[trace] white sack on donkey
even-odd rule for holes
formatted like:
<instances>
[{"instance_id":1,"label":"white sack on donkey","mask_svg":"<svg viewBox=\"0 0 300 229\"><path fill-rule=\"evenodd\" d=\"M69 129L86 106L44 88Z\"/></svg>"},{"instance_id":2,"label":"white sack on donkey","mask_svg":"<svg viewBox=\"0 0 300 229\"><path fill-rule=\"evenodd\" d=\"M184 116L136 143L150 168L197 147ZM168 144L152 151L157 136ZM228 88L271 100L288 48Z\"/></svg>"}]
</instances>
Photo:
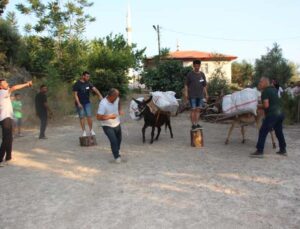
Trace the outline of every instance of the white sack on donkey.
<instances>
[{"instance_id":1,"label":"white sack on donkey","mask_svg":"<svg viewBox=\"0 0 300 229\"><path fill-rule=\"evenodd\" d=\"M173 116L174 115L176 114L178 110L179 104L175 96L176 93L172 91L163 92L159 91L154 91L156 92L151 92L152 98L153 103L161 110L166 112L170 112Z\"/></svg>"},{"instance_id":2,"label":"white sack on donkey","mask_svg":"<svg viewBox=\"0 0 300 229\"><path fill-rule=\"evenodd\" d=\"M242 90L223 97L222 105L222 109L224 113L229 114L233 114L231 113L238 114L249 113L249 112L255 115L257 115L257 107L258 103L259 93L256 89L247 88L243 90Z\"/></svg>"},{"instance_id":3,"label":"white sack on donkey","mask_svg":"<svg viewBox=\"0 0 300 229\"><path fill-rule=\"evenodd\" d=\"M131 100L129 108L129 113L132 120L140 120L142 117L138 115L139 113L138 108L138 104L133 100ZM137 97L137 100L142 102L144 99L143 97L139 97L138 99Z\"/></svg>"}]
</instances>

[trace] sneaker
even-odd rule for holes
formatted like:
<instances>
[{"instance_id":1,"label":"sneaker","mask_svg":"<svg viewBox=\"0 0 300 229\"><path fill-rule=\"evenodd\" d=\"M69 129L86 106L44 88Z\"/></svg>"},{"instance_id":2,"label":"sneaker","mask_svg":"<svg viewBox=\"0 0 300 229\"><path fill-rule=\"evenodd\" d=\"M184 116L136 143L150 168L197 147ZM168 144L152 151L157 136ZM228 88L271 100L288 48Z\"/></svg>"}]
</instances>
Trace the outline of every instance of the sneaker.
<instances>
[{"instance_id":1,"label":"sneaker","mask_svg":"<svg viewBox=\"0 0 300 229\"><path fill-rule=\"evenodd\" d=\"M203 129L203 127L199 124L197 124L196 127L198 129Z\"/></svg>"},{"instance_id":2,"label":"sneaker","mask_svg":"<svg viewBox=\"0 0 300 229\"><path fill-rule=\"evenodd\" d=\"M255 152L251 154L250 153L250 157L255 158L263 158L264 155L263 152L259 151L257 151Z\"/></svg>"},{"instance_id":3,"label":"sneaker","mask_svg":"<svg viewBox=\"0 0 300 229\"><path fill-rule=\"evenodd\" d=\"M43 140L47 139L49 139L45 136L41 137L38 138L40 139L45 139Z\"/></svg>"},{"instance_id":4,"label":"sneaker","mask_svg":"<svg viewBox=\"0 0 300 229\"><path fill-rule=\"evenodd\" d=\"M282 156L287 156L287 151L285 150L281 150L275 153Z\"/></svg>"},{"instance_id":5,"label":"sneaker","mask_svg":"<svg viewBox=\"0 0 300 229\"><path fill-rule=\"evenodd\" d=\"M118 165L119 164L122 162L121 157L117 157L119 158L115 159L115 161Z\"/></svg>"},{"instance_id":6,"label":"sneaker","mask_svg":"<svg viewBox=\"0 0 300 229\"><path fill-rule=\"evenodd\" d=\"M93 132L93 128L90 132L91 135L94 136L96 135L94 131Z\"/></svg>"},{"instance_id":7,"label":"sneaker","mask_svg":"<svg viewBox=\"0 0 300 229\"><path fill-rule=\"evenodd\" d=\"M82 134L82 137L86 137L87 135L85 129Z\"/></svg>"},{"instance_id":8,"label":"sneaker","mask_svg":"<svg viewBox=\"0 0 300 229\"><path fill-rule=\"evenodd\" d=\"M2 161L1 163L0 161L0 167L4 167L5 165L6 164Z\"/></svg>"},{"instance_id":9,"label":"sneaker","mask_svg":"<svg viewBox=\"0 0 300 229\"><path fill-rule=\"evenodd\" d=\"M195 130L197 127L197 125L193 124L192 126L192 130Z\"/></svg>"}]
</instances>

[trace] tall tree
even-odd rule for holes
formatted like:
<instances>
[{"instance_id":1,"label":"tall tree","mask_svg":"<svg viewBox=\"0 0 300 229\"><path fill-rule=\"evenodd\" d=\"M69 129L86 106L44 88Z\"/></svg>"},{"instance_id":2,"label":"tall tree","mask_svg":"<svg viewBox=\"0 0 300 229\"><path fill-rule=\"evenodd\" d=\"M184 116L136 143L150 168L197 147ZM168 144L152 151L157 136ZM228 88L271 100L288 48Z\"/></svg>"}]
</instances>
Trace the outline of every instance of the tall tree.
<instances>
[{"instance_id":1,"label":"tall tree","mask_svg":"<svg viewBox=\"0 0 300 229\"><path fill-rule=\"evenodd\" d=\"M0 17L2 15L6 6L9 2L8 0L1 0L0 3Z\"/></svg>"},{"instance_id":2,"label":"tall tree","mask_svg":"<svg viewBox=\"0 0 300 229\"><path fill-rule=\"evenodd\" d=\"M258 82L260 77L264 76L278 81L280 85L284 85L289 81L292 76L292 72L287 60L283 57L282 50L277 43L274 43L273 48L271 49L267 48L267 54L263 55L262 55L260 59L256 59L255 63L255 67L254 82L256 85Z\"/></svg>"},{"instance_id":3,"label":"tall tree","mask_svg":"<svg viewBox=\"0 0 300 229\"><path fill-rule=\"evenodd\" d=\"M145 49L139 50L136 48L136 44L128 45L126 41L122 35L114 35L110 34L104 38L98 39L93 40L90 44L87 50L88 54L88 68L92 74L91 79L92 77L93 82L101 91L105 93L112 87L118 88L123 95L126 94L128 87L128 76L127 78L128 69L132 68L136 70L140 70Z\"/></svg>"},{"instance_id":4,"label":"tall tree","mask_svg":"<svg viewBox=\"0 0 300 229\"><path fill-rule=\"evenodd\" d=\"M57 0L48 1L47 3L42 3L45 1L37 0L27 0L28 4L17 4L16 7L22 14L27 15L32 15L36 17L37 21L34 25L28 26L25 27L29 28L33 28L36 33L40 33L45 31L49 33L50 36L60 41L73 38L80 38L85 30L87 23L95 21L95 18L90 15L85 13L86 8L90 7L94 4L86 0L79 0L67 1Z\"/></svg>"},{"instance_id":5,"label":"tall tree","mask_svg":"<svg viewBox=\"0 0 300 229\"><path fill-rule=\"evenodd\" d=\"M193 69L190 67L184 67L180 61L174 60L163 60L158 63L155 67L145 69L144 74L143 72L141 81L149 88L155 91L175 91L177 99L182 97L182 91L184 84L185 77L189 71Z\"/></svg>"},{"instance_id":6,"label":"tall tree","mask_svg":"<svg viewBox=\"0 0 300 229\"><path fill-rule=\"evenodd\" d=\"M7 21L1 18L0 19L0 62L3 66L4 65L8 63L12 64L15 63L18 57L18 53L21 41L20 38L21 38L16 29Z\"/></svg>"},{"instance_id":7,"label":"tall tree","mask_svg":"<svg viewBox=\"0 0 300 229\"><path fill-rule=\"evenodd\" d=\"M95 18L85 13L87 8L92 6L94 4L86 0L75 0L71 1L55 0L51 0L46 2L41 0L27 0L27 4L17 4L16 7L22 14L36 16L36 23L25 25L25 31L29 34L33 31L39 35L48 35L48 38L54 39L54 44L53 49L55 53L55 58L50 62L57 70L59 75L66 81L72 81L79 71L84 68L84 63L81 63L86 47L82 39L87 23L95 21Z\"/></svg>"},{"instance_id":8,"label":"tall tree","mask_svg":"<svg viewBox=\"0 0 300 229\"><path fill-rule=\"evenodd\" d=\"M241 62L233 62L232 65L232 81L233 83L237 83L239 86L244 87L252 83L254 71L252 64L244 60Z\"/></svg>"}]
</instances>

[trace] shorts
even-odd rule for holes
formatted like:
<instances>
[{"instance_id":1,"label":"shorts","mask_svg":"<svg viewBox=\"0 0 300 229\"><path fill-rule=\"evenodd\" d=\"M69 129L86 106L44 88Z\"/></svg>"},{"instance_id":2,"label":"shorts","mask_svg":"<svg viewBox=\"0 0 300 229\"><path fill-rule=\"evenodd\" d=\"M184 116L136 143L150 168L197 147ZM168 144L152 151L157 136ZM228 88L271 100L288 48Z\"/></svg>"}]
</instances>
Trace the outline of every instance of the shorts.
<instances>
[{"instance_id":1,"label":"shorts","mask_svg":"<svg viewBox=\"0 0 300 229\"><path fill-rule=\"evenodd\" d=\"M92 104L88 103L86 104L82 104L82 107L84 108L78 108L80 107L76 106L77 112L79 116L79 118L87 117L91 117L92 116L91 105Z\"/></svg>"},{"instance_id":2,"label":"shorts","mask_svg":"<svg viewBox=\"0 0 300 229\"><path fill-rule=\"evenodd\" d=\"M22 118L14 118L14 123L16 127L20 127L22 124Z\"/></svg>"},{"instance_id":3,"label":"shorts","mask_svg":"<svg viewBox=\"0 0 300 229\"><path fill-rule=\"evenodd\" d=\"M204 108L204 102L202 98L193 98L189 99L189 100L191 108L192 109L200 108Z\"/></svg>"}]
</instances>

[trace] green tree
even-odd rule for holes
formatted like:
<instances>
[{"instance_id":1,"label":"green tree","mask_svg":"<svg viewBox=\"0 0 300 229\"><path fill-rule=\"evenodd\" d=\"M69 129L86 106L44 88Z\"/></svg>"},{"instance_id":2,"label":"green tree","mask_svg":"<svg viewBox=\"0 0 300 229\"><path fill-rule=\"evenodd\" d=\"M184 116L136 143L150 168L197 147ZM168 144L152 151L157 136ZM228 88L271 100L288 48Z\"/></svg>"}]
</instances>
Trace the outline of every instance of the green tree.
<instances>
[{"instance_id":1,"label":"green tree","mask_svg":"<svg viewBox=\"0 0 300 229\"><path fill-rule=\"evenodd\" d=\"M22 64L25 68L36 76L36 77L41 78L47 76L49 72L48 71L49 68L54 68L54 66L53 62L55 58L55 53L54 49L55 45L55 41L52 39L47 37L33 36L28 36L23 38L26 47L26 51L24 55L26 56L24 61Z\"/></svg>"},{"instance_id":2,"label":"green tree","mask_svg":"<svg viewBox=\"0 0 300 229\"><path fill-rule=\"evenodd\" d=\"M50 52L46 51L48 43L43 47L37 47L42 53L37 53L33 50L29 53L38 56L40 54L44 57L42 61L43 62L49 58L49 67L56 69L59 76L66 81L72 81L80 71L86 67L85 55L87 48L87 42L82 40L82 37L86 27L87 23L93 22L96 19L85 13L87 8L91 7L93 4L86 0L76 0L63 2L58 0L54 0L46 2L38 0L28 0L26 4L17 4L16 7L23 15L33 15L36 19L36 23L25 25L25 30L27 34L32 34L32 30L36 33L45 35L46 33L49 39L53 40ZM37 45L40 46L44 44L43 42L38 42ZM34 57L30 57L33 61L38 59ZM49 55L53 58L50 62ZM52 55L52 51L54 51L54 56ZM49 68L45 66L44 70ZM40 69L43 73L43 69Z\"/></svg>"},{"instance_id":3,"label":"green tree","mask_svg":"<svg viewBox=\"0 0 300 229\"><path fill-rule=\"evenodd\" d=\"M227 94L230 93L230 89L229 84L226 79L225 76L226 76L223 67L225 63L224 60L226 60L226 59L223 54L215 53L213 54L213 58L215 62L215 69L213 73L212 73L208 83L208 94L211 96L215 96L223 94Z\"/></svg>"},{"instance_id":4,"label":"green tree","mask_svg":"<svg viewBox=\"0 0 300 229\"><path fill-rule=\"evenodd\" d=\"M233 62L232 65L232 83L237 83L239 86L244 87L252 83L254 71L252 64L247 62L248 61L243 60L241 63L237 62Z\"/></svg>"},{"instance_id":5,"label":"green tree","mask_svg":"<svg viewBox=\"0 0 300 229\"><path fill-rule=\"evenodd\" d=\"M12 64L16 63L18 58L18 54L21 42L21 38L17 30L7 21L1 18L0 19L0 64L2 65L9 64L7 63Z\"/></svg>"},{"instance_id":6,"label":"green tree","mask_svg":"<svg viewBox=\"0 0 300 229\"><path fill-rule=\"evenodd\" d=\"M31 15L36 17L37 21L34 25L28 26L26 28L33 28L37 34L45 31L49 33L50 36L60 41L77 37L81 37L86 27L87 23L95 21L95 18L86 13L86 8L90 7L94 4L86 0L79 0L67 1L63 4L60 4L64 1L56 0L49 1L46 3L42 3L45 1L35 0L27 0L28 4L17 4L16 7L22 14L27 15Z\"/></svg>"},{"instance_id":7,"label":"green tree","mask_svg":"<svg viewBox=\"0 0 300 229\"><path fill-rule=\"evenodd\" d=\"M1 0L0 3L0 17L3 13L5 8L9 1L7 0Z\"/></svg>"},{"instance_id":8,"label":"green tree","mask_svg":"<svg viewBox=\"0 0 300 229\"><path fill-rule=\"evenodd\" d=\"M276 42L271 50L268 47L267 54L263 55L262 55L260 59L256 59L255 64L254 84L257 84L260 78L260 77L264 76L278 81L280 85L284 85L289 81L292 76L292 72L287 60L283 57L282 50Z\"/></svg>"},{"instance_id":9,"label":"green tree","mask_svg":"<svg viewBox=\"0 0 300 229\"><path fill-rule=\"evenodd\" d=\"M145 49L139 50L137 49L135 44L129 46L126 41L122 35L115 35L115 37L111 34L101 39L96 39L90 42L88 51L87 64L87 68L92 74L91 78L93 82L102 92L106 93L110 88L114 87L119 89L121 94L125 95L128 89L128 69L132 68L136 70L140 70L142 66L142 60Z\"/></svg>"},{"instance_id":10,"label":"green tree","mask_svg":"<svg viewBox=\"0 0 300 229\"><path fill-rule=\"evenodd\" d=\"M300 73L299 69L300 65L296 63L292 62L289 62L289 65L291 69L292 75L291 79L290 80L290 81L295 82L300 81Z\"/></svg>"},{"instance_id":11,"label":"green tree","mask_svg":"<svg viewBox=\"0 0 300 229\"><path fill-rule=\"evenodd\" d=\"M185 78L188 72L192 70L191 67L183 67L182 62L174 60L164 60L158 63L156 67L146 69L142 75L141 82L145 84L148 88L150 88L154 91L175 91L177 99L182 97L182 91L184 84Z\"/></svg>"}]
</instances>

